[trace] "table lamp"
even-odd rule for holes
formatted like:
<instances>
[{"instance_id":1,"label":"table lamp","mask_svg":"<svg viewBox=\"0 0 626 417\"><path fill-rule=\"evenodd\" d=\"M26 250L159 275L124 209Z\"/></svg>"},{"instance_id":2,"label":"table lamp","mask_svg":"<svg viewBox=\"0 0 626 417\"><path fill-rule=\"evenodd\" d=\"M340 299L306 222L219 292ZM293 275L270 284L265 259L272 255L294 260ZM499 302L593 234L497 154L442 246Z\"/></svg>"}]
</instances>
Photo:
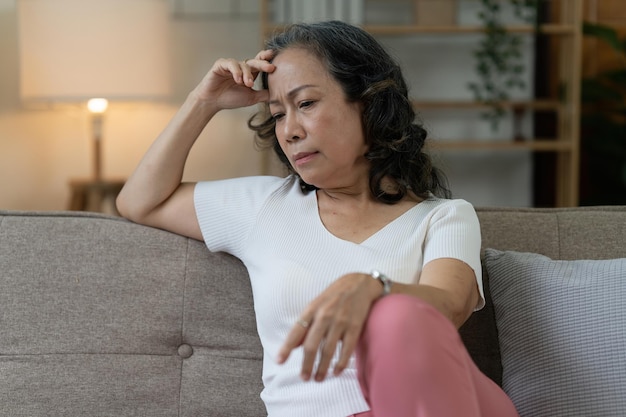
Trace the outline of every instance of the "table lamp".
<instances>
[{"instance_id":1,"label":"table lamp","mask_svg":"<svg viewBox=\"0 0 626 417\"><path fill-rule=\"evenodd\" d=\"M149 101L166 99L170 95L169 52L169 0L17 0L20 61L20 98L26 106L36 103L88 103L91 116L93 145L93 181L102 182L102 156L103 118L109 101Z\"/></svg>"},{"instance_id":2,"label":"table lamp","mask_svg":"<svg viewBox=\"0 0 626 417\"><path fill-rule=\"evenodd\" d=\"M87 105L91 119L93 158L93 172L91 180L70 180L71 193L69 209L111 212L117 214L114 203L108 211L105 202L113 200L123 185L123 180L103 180L102 158L104 114L110 102L120 101L127 102L164 100L170 96L169 49L170 4L168 0L16 0L18 20L20 63L20 97L25 106L66 103Z\"/></svg>"}]
</instances>

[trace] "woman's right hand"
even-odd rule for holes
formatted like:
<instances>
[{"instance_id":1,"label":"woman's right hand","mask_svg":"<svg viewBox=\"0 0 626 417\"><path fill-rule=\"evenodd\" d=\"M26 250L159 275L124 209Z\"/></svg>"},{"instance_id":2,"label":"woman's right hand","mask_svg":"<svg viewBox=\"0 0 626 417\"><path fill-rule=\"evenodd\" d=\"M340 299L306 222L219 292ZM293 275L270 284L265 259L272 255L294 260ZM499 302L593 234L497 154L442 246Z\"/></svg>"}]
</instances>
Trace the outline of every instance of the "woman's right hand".
<instances>
[{"instance_id":1,"label":"woman's right hand","mask_svg":"<svg viewBox=\"0 0 626 417\"><path fill-rule=\"evenodd\" d=\"M223 58L217 60L213 66L200 83L194 90L196 97L211 104L216 112L223 109L231 109L250 106L269 99L269 94L267 90L254 90L254 83L259 73L263 72L272 73L276 67L268 61L274 56L273 50L262 50L254 58L243 61Z\"/></svg>"},{"instance_id":2,"label":"woman's right hand","mask_svg":"<svg viewBox=\"0 0 626 417\"><path fill-rule=\"evenodd\" d=\"M198 239L203 239L196 217L194 201L194 183L182 183L185 164L191 148L210 119L220 110L249 106L269 99L268 90L254 90L254 81L260 72L274 72L275 66L268 61L273 57L272 51L261 51L252 59L241 62L231 59L219 59L199 84L190 94L181 107L146 153L118 196L117 205L119 212L125 217L136 222L160 228Z\"/></svg>"}]
</instances>

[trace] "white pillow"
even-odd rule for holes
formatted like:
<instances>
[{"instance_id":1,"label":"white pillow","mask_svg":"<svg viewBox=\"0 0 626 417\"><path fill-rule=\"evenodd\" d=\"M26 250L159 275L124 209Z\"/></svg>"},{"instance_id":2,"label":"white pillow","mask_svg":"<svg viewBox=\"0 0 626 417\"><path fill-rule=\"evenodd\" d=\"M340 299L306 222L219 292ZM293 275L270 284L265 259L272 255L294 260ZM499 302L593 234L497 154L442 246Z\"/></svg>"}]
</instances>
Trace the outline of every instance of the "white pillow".
<instances>
[{"instance_id":1,"label":"white pillow","mask_svg":"<svg viewBox=\"0 0 626 417\"><path fill-rule=\"evenodd\" d=\"M503 367L503 388L511 398L522 417L598 417L626 415L626 259L560 261L536 254L486 249L484 259L489 278L490 288L495 310Z\"/></svg>"}]
</instances>

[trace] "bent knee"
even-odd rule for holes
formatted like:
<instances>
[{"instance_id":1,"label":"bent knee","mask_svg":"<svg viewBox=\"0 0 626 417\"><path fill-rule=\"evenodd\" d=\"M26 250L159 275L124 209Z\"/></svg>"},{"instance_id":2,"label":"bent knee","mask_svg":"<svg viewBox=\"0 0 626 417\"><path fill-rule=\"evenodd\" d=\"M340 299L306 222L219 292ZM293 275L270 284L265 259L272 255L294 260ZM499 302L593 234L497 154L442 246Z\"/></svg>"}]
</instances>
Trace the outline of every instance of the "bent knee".
<instances>
[{"instance_id":1,"label":"bent knee","mask_svg":"<svg viewBox=\"0 0 626 417\"><path fill-rule=\"evenodd\" d=\"M438 343L436 339L446 339L458 337L457 329L446 317L428 302L413 296L402 294L392 294L382 298L373 305L365 326L365 335L370 335L380 342L385 341L389 343ZM424 335L429 335L425 339Z\"/></svg>"}]
</instances>

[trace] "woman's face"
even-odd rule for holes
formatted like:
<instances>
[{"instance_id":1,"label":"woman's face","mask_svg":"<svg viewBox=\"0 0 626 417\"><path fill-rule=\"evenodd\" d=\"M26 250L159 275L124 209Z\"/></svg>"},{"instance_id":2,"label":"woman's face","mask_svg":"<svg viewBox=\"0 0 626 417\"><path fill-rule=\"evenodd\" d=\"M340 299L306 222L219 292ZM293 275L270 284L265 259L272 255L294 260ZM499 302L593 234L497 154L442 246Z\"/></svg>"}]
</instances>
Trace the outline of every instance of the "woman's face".
<instances>
[{"instance_id":1,"label":"woman's face","mask_svg":"<svg viewBox=\"0 0 626 417\"><path fill-rule=\"evenodd\" d=\"M368 148L365 143L362 122L362 109L360 103L348 102L340 84L332 78L323 62L310 52L300 48L289 48L279 53L274 59L275 71L268 75L269 99L270 111L276 122L275 132L282 149L294 169L305 182L322 189L343 188L367 183L368 179L369 163L364 156Z\"/></svg>"}]
</instances>

